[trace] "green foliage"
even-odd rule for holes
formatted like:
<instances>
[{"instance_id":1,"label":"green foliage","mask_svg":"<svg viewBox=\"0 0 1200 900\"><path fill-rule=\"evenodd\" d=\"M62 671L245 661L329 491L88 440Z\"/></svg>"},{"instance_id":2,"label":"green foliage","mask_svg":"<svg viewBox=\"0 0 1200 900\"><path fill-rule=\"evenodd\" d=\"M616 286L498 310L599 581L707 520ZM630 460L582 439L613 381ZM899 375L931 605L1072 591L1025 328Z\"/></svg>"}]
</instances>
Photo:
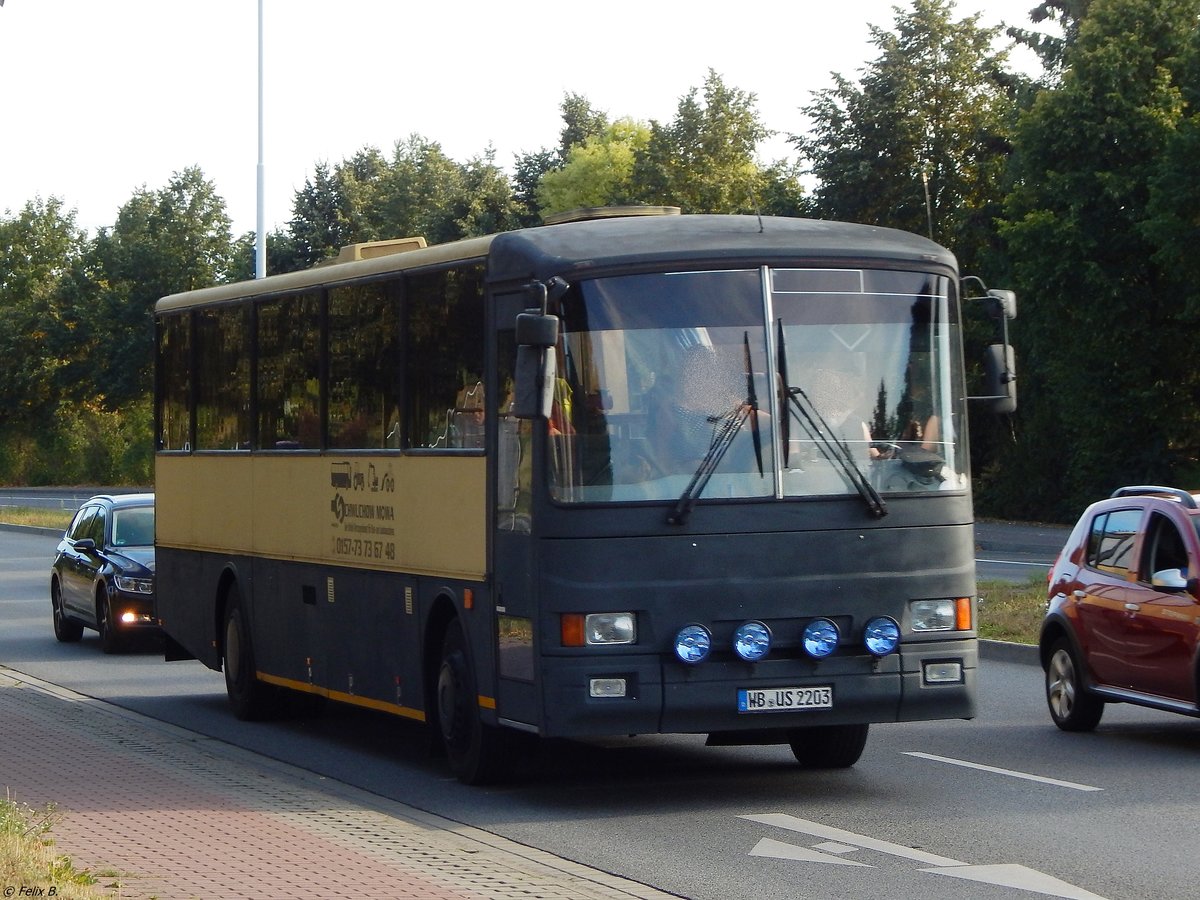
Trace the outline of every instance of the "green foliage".
<instances>
[{"instance_id":1,"label":"green foliage","mask_svg":"<svg viewBox=\"0 0 1200 900\"><path fill-rule=\"evenodd\" d=\"M43 424L20 423L0 426L0 475L5 483L27 485L112 484L148 485L153 483L153 433L151 401L146 397L120 411L104 410L97 405L62 401Z\"/></svg>"},{"instance_id":2,"label":"green foliage","mask_svg":"<svg viewBox=\"0 0 1200 900\"><path fill-rule=\"evenodd\" d=\"M86 238L75 226L75 211L66 211L60 199L29 201L13 220L0 220L0 424L39 418L53 405L62 387L61 371L76 339L78 322L58 290L64 276L79 260Z\"/></svg>"},{"instance_id":3,"label":"green foliage","mask_svg":"<svg viewBox=\"0 0 1200 900\"><path fill-rule=\"evenodd\" d=\"M1093 0L1044 0L1030 11L1030 18L1033 23L1052 21L1060 23L1063 35L1056 36L1021 28L1009 28L1007 33L1019 43L1032 49L1040 58L1047 72L1053 75L1061 74L1067 50L1078 38L1079 27Z\"/></svg>"},{"instance_id":4,"label":"green foliage","mask_svg":"<svg viewBox=\"0 0 1200 900\"><path fill-rule=\"evenodd\" d=\"M814 101L804 109L813 124L809 135L790 138L819 180L813 199L818 216L896 227L928 236L954 249L966 271L980 271L994 232L993 219L999 214L1008 135L1016 108L1011 79L1005 76L1006 53L991 50L999 29L979 27L977 14L955 22L951 0L916 0L908 13L898 9L894 33L872 26L872 41L881 53L866 69L859 85L836 75L834 87L814 93Z\"/></svg>"},{"instance_id":5,"label":"green foliage","mask_svg":"<svg viewBox=\"0 0 1200 900\"><path fill-rule=\"evenodd\" d=\"M636 203L632 185L632 176L636 157L648 147L651 133L649 127L629 119L621 119L606 127L603 132L589 136L569 150L562 166L543 175L536 193L539 208L543 215L578 208Z\"/></svg>"},{"instance_id":6,"label":"green foliage","mask_svg":"<svg viewBox=\"0 0 1200 900\"><path fill-rule=\"evenodd\" d=\"M40 896L54 896L70 900L81 900L110 896L107 891L97 887L97 878L90 871L77 869L68 857L55 854L50 833L58 815L53 804L36 810L7 797L0 798L0 883L15 893L41 891Z\"/></svg>"},{"instance_id":7,"label":"green foliage","mask_svg":"<svg viewBox=\"0 0 1200 900\"><path fill-rule=\"evenodd\" d=\"M755 95L725 85L720 75L710 69L704 83L702 101L695 87L679 101L675 119L665 125L652 120L650 139L644 151L637 153L632 176L631 194L647 204L680 206L684 213L755 213L764 182L754 155L757 145L771 134L758 117Z\"/></svg>"},{"instance_id":8,"label":"green foliage","mask_svg":"<svg viewBox=\"0 0 1200 900\"><path fill-rule=\"evenodd\" d=\"M1040 94L1016 133L1016 186L1008 200L1008 219L1003 228L1018 284L1027 297L1016 339L1024 363L1017 440L1005 457L993 485L997 502L1036 508L1019 510L1065 522L1086 503L1124 483L1174 482L1200 449L1195 404L1200 379L1191 363L1188 321L1194 324L1198 288L1161 264L1179 251L1153 245L1146 236L1170 234L1178 225L1178 204L1195 203L1185 184L1197 176L1197 157L1181 156L1191 139L1184 98L1196 92L1195 68L1182 62L1194 49L1199 0L1095 0L1080 27L1077 41L1067 49L1061 83ZM1030 491L1030 486L1055 483L1054 492ZM1162 191L1168 184L1182 188L1169 199Z\"/></svg>"}]
</instances>

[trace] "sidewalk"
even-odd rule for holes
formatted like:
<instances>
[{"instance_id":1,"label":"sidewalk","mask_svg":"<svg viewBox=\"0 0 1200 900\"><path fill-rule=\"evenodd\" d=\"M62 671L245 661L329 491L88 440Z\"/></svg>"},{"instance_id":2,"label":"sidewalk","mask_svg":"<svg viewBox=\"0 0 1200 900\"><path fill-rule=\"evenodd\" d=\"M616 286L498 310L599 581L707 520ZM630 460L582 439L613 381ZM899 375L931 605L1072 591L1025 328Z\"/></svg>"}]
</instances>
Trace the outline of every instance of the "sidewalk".
<instances>
[{"instance_id":1,"label":"sidewalk","mask_svg":"<svg viewBox=\"0 0 1200 900\"><path fill-rule=\"evenodd\" d=\"M468 898L525 898L529 900L665 900L674 896L398 803L48 684L0 666L0 786L13 800L36 808L53 802L61 815L51 832L57 852L69 856L77 868L104 874L98 885L121 882L112 896L169 900L252 898L419 898L425 900Z\"/></svg>"}]
</instances>

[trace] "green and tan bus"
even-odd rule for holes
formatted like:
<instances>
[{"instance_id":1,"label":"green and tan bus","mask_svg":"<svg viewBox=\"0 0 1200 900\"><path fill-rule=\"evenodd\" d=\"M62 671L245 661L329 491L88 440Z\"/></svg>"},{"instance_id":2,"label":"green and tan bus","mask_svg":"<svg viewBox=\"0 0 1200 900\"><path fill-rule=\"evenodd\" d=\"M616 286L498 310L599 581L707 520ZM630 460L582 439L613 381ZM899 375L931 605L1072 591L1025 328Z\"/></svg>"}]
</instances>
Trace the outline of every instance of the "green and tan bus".
<instances>
[{"instance_id":1,"label":"green and tan bus","mask_svg":"<svg viewBox=\"0 0 1200 900\"><path fill-rule=\"evenodd\" d=\"M305 692L429 723L461 780L480 783L503 773L514 732L556 737L673 733L706 734L714 744L784 742L804 766L846 766L858 761L871 723L973 716L977 660L973 530L960 324L962 282L952 253L923 238L894 230L832 222L749 216L686 216L660 208L620 211L432 247L417 239L358 246L314 269L164 297L157 305L157 610L171 659L196 658L224 674L234 713L249 720L271 714L282 690ZM1012 391L1002 347L996 391Z\"/></svg>"}]
</instances>

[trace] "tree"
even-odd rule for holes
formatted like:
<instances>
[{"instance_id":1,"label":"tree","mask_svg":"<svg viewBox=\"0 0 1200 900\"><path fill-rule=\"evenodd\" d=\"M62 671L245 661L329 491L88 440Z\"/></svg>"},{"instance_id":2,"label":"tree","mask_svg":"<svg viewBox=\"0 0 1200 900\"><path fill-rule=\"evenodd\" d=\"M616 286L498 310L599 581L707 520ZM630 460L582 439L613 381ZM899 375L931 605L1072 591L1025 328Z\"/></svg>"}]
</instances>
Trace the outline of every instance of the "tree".
<instances>
[{"instance_id":1,"label":"tree","mask_svg":"<svg viewBox=\"0 0 1200 900\"><path fill-rule=\"evenodd\" d=\"M290 223L290 242L295 254L296 265L283 271L307 268L336 253L340 247L351 242L350 202L344 187L351 176L357 181L359 177L353 160L332 174L326 162L315 165L314 174L296 194L293 201L293 213ZM383 168L372 164L366 165L361 153L356 159L360 169L370 169L376 174ZM270 273L278 270L269 266Z\"/></svg>"},{"instance_id":2,"label":"tree","mask_svg":"<svg viewBox=\"0 0 1200 900\"><path fill-rule=\"evenodd\" d=\"M562 166L543 174L536 192L538 207L542 215L576 208L626 204L635 201L632 176L636 158L649 144L651 133L649 127L629 119L620 119L597 134L590 135L570 149Z\"/></svg>"},{"instance_id":3,"label":"tree","mask_svg":"<svg viewBox=\"0 0 1200 900\"><path fill-rule=\"evenodd\" d=\"M716 72L710 69L704 83L702 99L698 98L699 89L693 88L679 101L675 119L668 124L650 123L651 134L646 148L636 154L630 193L644 203L679 206L687 213L731 213L755 211L762 181L755 155L757 144L771 134L762 123L756 110L756 95L726 86Z\"/></svg>"},{"instance_id":4,"label":"tree","mask_svg":"<svg viewBox=\"0 0 1200 900\"><path fill-rule=\"evenodd\" d=\"M1078 37L1080 24L1085 17L1093 0L1044 0L1030 11L1030 19L1035 25L1047 21L1055 22L1061 27L1062 36L1055 36L1011 26L1006 33L1018 43L1031 48L1039 57L1048 73L1057 76L1061 74L1067 49Z\"/></svg>"},{"instance_id":5,"label":"tree","mask_svg":"<svg viewBox=\"0 0 1200 900\"><path fill-rule=\"evenodd\" d=\"M596 110L584 96L567 92L559 105L564 125L560 132L560 141L557 150L542 149L531 153L522 153L515 157L513 188L518 211L519 226L526 227L540 223L540 206L538 194L543 177L562 168L567 162L573 149L584 144L591 139L599 138L610 128L606 112Z\"/></svg>"},{"instance_id":6,"label":"tree","mask_svg":"<svg viewBox=\"0 0 1200 900\"><path fill-rule=\"evenodd\" d=\"M566 93L560 104L560 110L564 124L560 132L560 141L557 154L560 163L566 162L572 149L584 143L590 138L597 137L605 133L609 126L608 113L595 109L587 98L580 94Z\"/></svg>"},{"instance_id":7,"label":"tree","mask_svg":"<svg viewBox=\"0 0 1200 900\"><path fill-rule=\"evenodd\" d=\"M1016 338L1023 360L1019 441L1004 462L991 489L1010 502L1012 513L1067 520L1084 504L1124 483L1171 482L1193 465L1200 438L1194 411L1200 380L1191 361L1190 333L1180 320L1195 322L1197 287L1162 265L1173 257L1169 243L1157 246L1148 239L1173 230L1164 224L1182 211L1162 191L1182 187L1185 207L1196 198L1178 178L1195 180L1197 163L1179 158L1194 139L1184 100L1195 96L1195 32L1200 0L1094 0L1065 55L1061 83L1041 93L1015 135L1015 179L1003 229L1019 286L1037 302L1026 303ZM1055 483L1054 493L1028 491L1030 484Z\"/></svg>"},{"instance_id":8,"label":"tree","mask_svg":"<svg viewBox=\"0 0 1200 900\"><path fill-rule=\"evenodd\" d=\"M77 323L72 310L63 303L62 284L77 264L84 249L85 234L75 226L75 210L67 210L59 198L29 201L13 219L0 219L0 425L36 421L57 402L64 366L78 354L75 345Z\"/></svg>"},{"instance_id":9,"label":"tree","mask_svg":"<svg viewBox=\"0 0 1200 900\"><path fill-rule=\"evenodd\" d=\"M1016 111L1013 80L1005 74L1006 51L992 51L999 29L979 27L977 14L955 22L953 0L915 0L909 12L897 11L894 33L871 26L872 42L881 51L858 85L837 74L834 86L814 93L814 101L803 110L814 123L810 135L790 138L818 180L813 203L819 216L893 227L930 236L953 249L969 271L982 268L992 242L994 218L999 214L1008 138Z\"/></svg>"},{"instance_id":10,"label":"tree","mask_svg":"<svg viewBox=\"0 0 1200 900\"><path fill-rule=\"evenodd\" d=\"M174 174L165 187L152 191L141 187L119 212L114 226L100 230L84 254L73 296L91 366L89 380L108 408L115 408L151 393L154 350L153 308L157 300L166 295L224 282L232 272L232 241L224 200L196 166Z\"/></svg>"}]
</instances>

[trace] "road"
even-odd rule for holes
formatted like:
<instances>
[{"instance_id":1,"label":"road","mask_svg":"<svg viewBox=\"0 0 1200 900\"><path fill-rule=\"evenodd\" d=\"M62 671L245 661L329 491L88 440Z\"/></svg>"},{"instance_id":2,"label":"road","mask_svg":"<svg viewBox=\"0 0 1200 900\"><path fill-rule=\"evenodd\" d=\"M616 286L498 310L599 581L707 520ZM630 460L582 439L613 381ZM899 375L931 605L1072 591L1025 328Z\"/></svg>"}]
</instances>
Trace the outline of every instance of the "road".
<instances>
[{"instance_id":1,"label":"road","mask_svg":"<svg viewBox=\"0 0 1200 900\"><path fill-rule=\"evenodd\" d=\"M165 663L153 652L105 657L91 631L79 645L59 645L51 634L47 571L55 539L0 530L0 547L8 564L0 575L0 664L540 849L698 900L888 897L927 900L1018 900L1035 896L1163 900L1195 896L1200 870L1192 836L1200 829L1200 813L1183 787L1200 751L1200 722L1123 706L1111 707L1095 735L1067 735L1052 727L1042 699L1040 670L1033 664L988 659L981 671L981 707L976 720L876 726L861 762L849 771L805 772L795 766L786 747L706 748L698 736L669 736L589 742L549 741L531 750L516 783L492 789L468 788L451 779L442 761L428 758L425 731L413 724L354 709L331 707L325 715L254 724L237 722L227 710L221 675L193 663Z\"/></svg>"}]
</instances>

